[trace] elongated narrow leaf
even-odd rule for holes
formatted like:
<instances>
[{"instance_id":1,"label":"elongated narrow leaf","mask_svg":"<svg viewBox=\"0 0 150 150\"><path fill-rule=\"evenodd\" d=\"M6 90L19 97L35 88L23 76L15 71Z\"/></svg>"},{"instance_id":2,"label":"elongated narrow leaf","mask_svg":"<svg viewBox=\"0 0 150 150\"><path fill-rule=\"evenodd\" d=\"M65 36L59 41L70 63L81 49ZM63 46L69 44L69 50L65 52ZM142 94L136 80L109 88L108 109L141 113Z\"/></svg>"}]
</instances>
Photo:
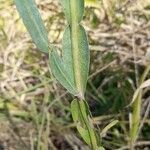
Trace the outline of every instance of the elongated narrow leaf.
<instances>
[{"instance_id":1,"label":"elongated narrow leaf","mask_svg":"<svg viewBox=\"0 0 150 150\"><path fill-rule=\"evenodd\" d=\"M77 125L78 132L79 132L81 136L87 144L91 146L92 148L92 149L96 150L98 147L97 141L94 129L89 126L88 127L87 129L82 127L79 125Z\"/></svg>"},{"instance_id":2,"label":"elongated narrow leaf","mask_svg":"<svg viewBox=\"0 0 150 150\"><path fill-rule=\"evenodd\" d=\"M53 49L51 53L49 55L49 59L50 65L52 72L55 77L68 91L74 95L77 95L77 90L76 92L75 86L67 72L67 70L65 70L62 59L60 57L58 54L56 49Z\"/></svg>"},{"instance_id":3,"label":"elongated narrow leaf","mask_svg":"<svg viewBox=\"0 0 150 150\"><path fill-rule=\"evenodd\" d=\"M138 96L139 94L142 90L143 89L150 86L150 79L149 79L145 81L140 85L140 86L135 92L133 96L132 101L130 104L132 104Z\"/></svg>"},{"instance_id":4,"label":"elongated narrow leaf","mask_svg":"<svg viewBox=\"0 0 150 150\"><path fill-rule=\"evenodd\" d=\"M95 131L90 121L88 112L89 112L86 102L83 100L80 101L76 99L72 101L71 106L71 111L73 119L77 126L77 129L81 136L87 144L88 144L93 148L91 149L96 149L98 147L97 138Z\"/></svg>"},{"instance_id":5,"label":"elongated narrow leaf","mask_svg":"<svg viewBox=\"0 0 150 150\"><path fill-rule=\"evenodd\" d=\"M71 104L71 109L72 117L74 121L75 122L79 122L84 124L83 118L87 120L88 120L88 113L86 112L88 112L87 108L86 103L84 100L80 101L76 99L72 101Z\"/></svg>"},{"instance_id":6,"label":"elongated narrow leaf","mask_svg":"<svg viewBox=\"0 0 150 150\"><path fill-rule=\"evenodd\" d=\"M73 120L75 123L79 121L80 121L79 115L79 111L78 102L76 99L72 101L71 104L71 111Z\"/></svg>"},{"instance_id":7,"label":"elongated narrow leaf","mask_svg":"<svg viewBox=\"0 0 150 150\"><path fill-rule=\"evenodd\" d=\"M66 17L69 23L71 23L73 19L74 19L76 18L79 24L82 19L84 11L84 0L60 0L61 5L63 6Z\"/></svg>"},{"instance_id":8,"label":"elongated narrow leaf","mask_svg":"<svg viewBox=\"0 0 150 150\"><path fill-rule=\"evenodd\" d=\"M71 68L70 71L70 75L74 74L74 76L75 82L78 90L83 96L86 88L86 87L89 70L89 62L90 60L89 55L89 50L87 37L84 28L80 25L78 25L77 30L72 33L70 25L68 28L67 28L64 36L63 43L63 52L64 50L63 56L64 62L67 68ZM75 35L75 39L74 37Z\"/></svg>"},{"instance_id":9,"label":"elongated narrow leaf","mask_svg":"<svg viewBox=\"0 0 150 150\"><path fill-rule=\"evenodd\" d=\"M85 129L79 125L77 125L77 129L81 136L88 145L91 145L91 137L90 136L92 135L90 135L88 130L86 129ZM96 142L96 138L94 141ZM92 131L92 133L93 133L93 132Z\"/></svg>"},{"instance_id":10,"label":"elongated narrow leaf","mask_svg":"<svg viewBox=\"0 0 150 150\"><path fill-rule=\"evenodd\" d=\"M24 24L29 32L31 36L37 47L38 48L43 52L49 53L48 52L48 47L49 45L47 33L43 23L40 15L34 0L15 0L15 2L17 9L18 10L20 15L23 20Z\"/></svg>"},{"instance_id":11,"label":"elongated narrow leaf","mask_svg":"<svg viewBox=\"0 0 150 150\"><path fill-rule=\"evenodd\" d=\"M101 136L105 135L110 128L111 128L119 122L118 120L115 120L113 121L106 126L101 132Z\"/></svg>"},{"instance_id":12,"label":"elongated narrow leaf","mask_svg":"<svg viewBox=\"0 0 150 150\"><path fill-rule=\"evenodd\" d=\"M62 43L62 57L65 69L67 70L68 74L70 77L73 83L75 83L75 80L74 67L73 57L71 45L70 31L70 27L67 27L64 33Z\"/></svg>"},{"instance_id":13,"label":"elongated narrow leaf","mask_svg":"<svg viewBox=\"0 0 150 150\"><path fill-rule=\"evenodd\" d=\"M71 83L72 86L77 92L79 96L81 92L84 96L84 94L86 87L87 80L89 69L89 52L88 43L85 31L83 27L82 26L78 26L77 34L78 38L76 42L76 48L78 49L74 49L72 45L73 45L73 39L71 35L71 29L69 25L65 31L63 38L63 47L62 58L59 57L60 60L58 61L61 61L61 68L63 68L64 76L67 77L67 78L69 82L67 83ZM64 80L58 79L58 76L62 76L57 74L59 73L54 73L58 67L54 67L53 68L51 64L51 68L54 75L59 82L69 91L69 87L70 86L66 87L66 82L61 82ZM51 56L54 56L51 58L50 56L50 61L52 65L53 63L54 62L52 62L57 55L53 55L53 52L52 52ZM78 55L75 60L74 53L75 51L77 56ZM80 88L77 88L78 83L80 86ZM54 65L56 66L56 64ZM79 75L76 75L77 74Z\"/></svg>"}]
</instances>

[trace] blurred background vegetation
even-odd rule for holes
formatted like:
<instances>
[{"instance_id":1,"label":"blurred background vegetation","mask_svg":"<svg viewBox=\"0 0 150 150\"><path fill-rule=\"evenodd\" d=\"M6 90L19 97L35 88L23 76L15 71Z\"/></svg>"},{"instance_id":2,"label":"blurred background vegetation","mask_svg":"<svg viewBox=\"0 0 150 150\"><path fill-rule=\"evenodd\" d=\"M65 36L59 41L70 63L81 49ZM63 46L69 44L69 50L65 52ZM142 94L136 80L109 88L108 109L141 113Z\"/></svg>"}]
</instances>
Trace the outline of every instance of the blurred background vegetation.
<instances>
[{"instance_id":1,"label":"blurred background vegetation","mask_svg":"<svg viewBox=\"0 0 150 150\"><path fill-rule=\"evenodd\" d=\"M13 0L0 0L0 150L49 150L89 150L89 148L82 140L76 131L75 126L72 121L70 110L70 103L74 98L65 91L49 73L48 62L48 56L38 51L33 43L22 22L17 12ZM91 53L91 57L90 72L86 94L86 98L90 106L93 117L93 122L102 129L114 119L119 120L119 123L109 130L103 137L102 143L105 148L109 150L120 149L120 150L129 149L127 144L129 140L129 117L131 110L129 106L135 91L139 85L138 81L141 77L145 69L150 63L150 0L135 0L131 1L127 0L86 0L86 6L84 18L82 22L84 25L88 35ZM46 26L49 36L49 41L59 46L61 45L62 33L66 25L66 21L58 0L37 0L38 7ZM150 89L146 87L143 91L141 117L141 132L139 133L138 140L135 144L137 150L150 150L150 96ZM150 74L146 77L149 78Z\"/></svg>"}]
</instances>

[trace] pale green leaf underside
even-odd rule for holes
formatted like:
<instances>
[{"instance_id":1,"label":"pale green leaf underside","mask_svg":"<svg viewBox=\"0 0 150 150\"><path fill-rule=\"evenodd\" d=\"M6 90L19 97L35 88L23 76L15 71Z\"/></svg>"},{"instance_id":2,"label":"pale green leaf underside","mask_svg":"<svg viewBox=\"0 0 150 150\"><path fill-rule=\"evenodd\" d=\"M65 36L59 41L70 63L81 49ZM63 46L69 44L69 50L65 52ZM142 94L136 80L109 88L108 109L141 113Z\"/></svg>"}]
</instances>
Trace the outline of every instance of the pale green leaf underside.
<instances>
[{"instance_id":1,"label":"pale green leaf underside","mask_svg":"<svg viewBox=\"0 0 150 150\"><path fill-rule=\"evenodd\" d=\"M58 54L56 48L53 48L49 55L50 69L51 67L52 72L55 77L60 83L61 84L71 93L74 95L77 95L77 93L74 82L72 82L72 80L67 71L64 67L64 64L62 60Z\"/></svg>"},{"instance_id":2,"label":"pale green leaf underside","mask_svg":"<svg viewBox=\"0 0 150 150\"><path fill-rule=\"evenodd\" d=\"M73 58L72 50L71 45L70 31L70 27L67 27L64 33L62 41L62 57L65 69L66 69L73 83L75 83L74 69Z\"/></svg>"},{"instance_id":3,"label":"pale green leaf underside","mask_svg":"<svg viewBox=\"0 0 150 150\"><path fill-rule=\"evenodd\" d=\"M73 56L73 52L71 38L71 31L70 26L67 27L64 33L63 40L62 45L63 43L62 58L59 56L58 55L56 49L52 50L52 54L50 54L50 64L52 72L58 81L69 91L71 91L72 94L77 95L81 92L77 90L76 85L75 78L76 80L74 66L75 61L78 61L79 64L78 68L80 72L81 80L80 82L82 86L82 92L85 91L87 80L89 69L89 52L88 43L86 35L84 28L80 25L79 24L77 33L78 35L78 41L77 41L79 45L78 46L78 59L76 60L74 60ZM67 82L66 84L66 80L65 78L65 83L63 79L65 75L66 78L67 76ZM60 68L62 70L63 74L60 72ZM68 86L68 84L67 83L71 83L69 84L72 86ZM60 62L61 63L56 63L56 62ZM74 89L76 90L72 90L72 88ZM72 91L77 91L75 92Z\"/></svg>"},{"instance_id":4,"label":"pale green leaf underside","mask_svg":"<svg viewBox=\"0 0 150 150\"><path fill-rule=\"evenodd\" d=\"M87 81L87 78L89 70L89 54L87 38L85 32L84 28L80 25L80 23L82 19L84 11L84 0L62 0L60 1L64 9L65 14L67 19L69 23L69 26L67 34L68 34L68 38L65 38L65 41L69 41L68 42L68 43L66 42L66 45L64 49L62 50L66 50L66 48L70 48L71 49L73 64L74 79L75 81L76 87L79 93L78 97L79 97L82 99L84 99L84 95ZM64 43L63 45L65 45Z\"/></svg>"},{"instance_id":5,"label":"pale green leaf underside","mask_svg":"<svg viewBox=\"0 0 150 150\"><path fill-rule=\"evenodd\" d=\"M73 18L71 16L71 7L70 6L75 3L73 2L76 1L76 5L77 4L75 9L77 10L73 13L77 16L78 20L78 22L79 24L82 19L84 11L84 0L60 0L60 2L63 7L65 14L66 17L69 23L71 22ZM75 8L75 5L74 6Z\"/></svg>"},{"instance_id":6,"label":"pale green leaf underside","mask_svg":"<svg viewBox=\"0 0 150 150\"><path fill-rule=\"evenodd\" d=\"M47 33L42 20L39 12L35 3L35 0L15 0L15 3L18 11L20 15L23 20L24 24L26 27L32 38L38 49L39 49L43 52L44 52L48 53L49 45Z\"/></svg>"},{"instance_id":7,"label":"pale green leaf underside","mask_svg":"<svg viewBox=\"0 0 150 150\"><path fill-rule=\"evenodd\" d=\"M71 28L69 25L65 31L63 38L63 47L62 58L64 62L65 67L67 71L74 81L72 81L76 83L76 82L80 82L80 83L82 87L82 91L78 91L79 93L82 92L84 93L86 88L87 81L89 70L89 60L90 62L89 54L89 50L87 37L84 28L80 25L79 24L77 32L78 38L77 44L78 43L77 49L73 49L72 44L73 44L71 38L72 40L71 33ZM75 75L75 71L79 72L80 76L80 81L75 81L76 80L77 80ZM78 58L76 59L74 59L73 52L74 51L78 52ZM80 64L77 66L78 68L76 71L75 68L74 68L77 63Z\"/></svg>"}]
</instances>

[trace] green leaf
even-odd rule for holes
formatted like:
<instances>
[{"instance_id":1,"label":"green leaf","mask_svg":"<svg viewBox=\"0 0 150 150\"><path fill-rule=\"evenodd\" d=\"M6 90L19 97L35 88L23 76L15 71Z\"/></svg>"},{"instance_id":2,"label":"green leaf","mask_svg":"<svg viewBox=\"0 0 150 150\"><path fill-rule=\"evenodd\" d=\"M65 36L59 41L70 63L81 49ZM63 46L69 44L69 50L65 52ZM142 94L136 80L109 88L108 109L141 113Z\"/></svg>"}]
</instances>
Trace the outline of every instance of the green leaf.
<instances>
[{"instance_id":1,"label":"green leaf","mask_svg":"<svg viewBox=\"0 0 150 150\"><path fill-rule=\"evenodd\" d=\"M75 79L74 68L73 60L72 51L71 44L70 31L70 27L67 27L63 35L62 44L62 57L65 69L66 69L73 83L75 83Z\"/></svg>"},{"instance_id":2,"label":"green leaf","mask_svg":"<svg viewBox=\"0 0 150 150\"><path fill-rule=\"evenodd\" d=\"M84 141L89 145L91 145L91 141L90 136L88 130L87 130L83 128L79 125L77 125L77 129Z\"/></svg>"},{"instance_id":3,"label":"green leaf","mask_svg":"<svg viewBox=\"0 0 150 150\"><path fill-rule=\"evenodd\" d=\"M50 59L51 64L53 64L53 66L51 69L53 73L56 78L68 91L73 91L68 88L70 87L71 89L71 86L66 86L66 82L63 82L62 78L60 79L59 79L62 75L62 73L58 75L58 71L57 70L57 74L55 69L59 70L57 69L59 68L54 66L58 66L58 63L55 63L55 65L52 61L57 59L60 63L60 67L58 67L64 69L63 70L63 76L68 78L68 83L71 83L72 86L77 92L70 92L72 93L80 95L83 95L79 97L81 97L83 96L86 88L87 81L89 69L89 52L88 43L85 31L83 27L79 25L76 33L78 37L77 41L75 42L76 46L73 46L74 40L71 35L71 28L69 25L66 29L64 33L62 44L63 42L63 45L62 58L59 57L55 50L54 49L55 52L52 52Z\"/></svg>"},{"instance_id":4,"label":"green leaf","mask_svg":"<svg viewBox=\"0 0 150 150\"><path fill-rule=\"evenodd\" d=\"M101 4L99 0L85 0L85 6L92 7L101 8Z\"/></svg>"},{"instance_id":5,"label":"green leaf","mask_svg":"<svg viewBox=\"0 0 150 150\"><path fill-rule=\"evenodd\" d=\"M76 87L79 94L78 97L80 97L80 99L84 99L84 95L86 87L89 70L89 56L90 58L89 51L88 42L86 34L84 29L80 24L80 22L83 16L84 10L84 0L62 0L60 1L63 7L67 18L69 23L68 31L65 32L66 36L64 36L65 41L69 41L64 44L63 44L65 48L62 50L66 51L66 49L70 49L71 52L72 62L71 66L73 67L72 70L74 73L74 78Z\"/></svg>"},{"instance_id":6,"label":"green leaf","mask_svg":"<svg viewBox=\"0 0 150 150\"><path fill-rule=\"evenodd\" d=\"M86 87L89 70L89 62L90 60L89 55L90 57L89 51L88 42L86 34L84 28L80 25L79 24L73 34L71 27L69 26L66 30L64 34L63 41L63 56L64 64L66 67L71 76L74 78L77 89L83 99L82 95L83 96L84 95Z\"/></svg>"},{"instance_id":7,"label":"green leaf","mask_svg":"<svg viewBox=\"0 0 150 150\"><path fill-rule=\"evenodd\" d=\"M74 95L77 95L77 92L75 88L75 84L73 83L71 78L68 74L67 70L64 67L63 61L62 60L58 54L57 51L57 49L53 47L51 50L53 51L51 53L50 51L49 58L50 67L52 71L52 72L55 77L68 91Z\"/></svg>"},{"instance_id":8,"label":"green leaf","mask_svg":"<svg viewBox=\"0 0 150 150\"><path fill-rule=\"evenodd\" d=\"M147 87L150 87L150 79L149 79L145 81L138 87L139 88L135 90L137 91L135 91L131 102L130 105L134 103L134 102L138 96L139 94L142 90L143 89Z\"/></svg>"},{"instance_id":9,"label":"green leaf","mask_svg":"<svg viewBox=\"0 0 150 150\"><path fill-rule=\"evenodd\" d=\"M82 99L84 98L84 95L86 87L89 70L89 64L90 58L88 42L85 30L84 29L79 23L81 20L83 15L84 9L84 0L62 0L61 3L63 5L66 15L69 20L70 25L65 30L62 42L62 58L56 55L59 55L55 52L50 55L51 69L54 75L59 82L69 91ZM53 63L51 59L56 60L61 63ZM62 68L61 74L59 76L60 71L61 70L57 68ZM77 92L74 93L72 89L73 89ZM66 80L64 77L68 78ZM62 80L63 77L65 80Z\"/></svg>"},{"instance_id":10,"label":"green leaf","mask_svg":"<svg viewBox=\"0 0 150 150\"><path fill-rule=\"evenodd\" d=\"M82 127L79 125L77 125L78 132L79 132L81 136L87 144L92 146L94 150L97 148L97 139L96 138L94 129L89 126L88 127L87 129Z\"/></svg>"},{"instance_id":11,"label":"green leaf","mask_svg":"<svg viewBox=\"0 0 150 150\"><path fill-rule=\"evenodd\" d=\"M71 109L72 117L75 123L76 122L80 122L84 127L84 122L83 118L87 120L85 121L88 121L88 113L86 112L88 112L87 108L86 104L87 105L85 101L83 100L74 99L71 103Z\"/></svg>"},{"instance_id":12,"label":"green leaf","mask_svg":"<svg viewBox=\"0 0 150 150\"><path fill-rule=\"evenodd\" d=\"M83 101L79 101L79 103L80 107L78 108L82 108L80 110L82 114L82 118L86 119L89 123L90 120L89 119L88 117L89 117L88 111L89 112L88 108L89 109L86 102L84 101L86 100L81 100ZM81 114L80 113L80 115L81 115ZM88 121L88 120L89 120L89 121Z\"/></svg>"},{"instance_id":13,"label":"green leaf","mask_svg":"<svg viewBox=\"0 0 150 150\"><path fill-rule=\"evenodd\" d=\"M39 49L43 52L44 52L48 53L49 45L47 33L42 20L39 12L36 5L34 0L15 0L15 3L18 11L20 15L23 20L24 24L26 27L31 36L37 47Z\"/></svg>"},{"instance_id":14,"label":"green leaf","mask_svg":"<svg viewBox=\"0 0 150 150\"><path fill-rule=\"evenodd\" d=\"M80 120L79 115L78 101L76 99L72 101L71 104L71 111L73 120L75 123L79 121Z\"/></svg>"},{"instance_id":15,"label":"green leaf","mask_svg":"<svg viewBox=\"0 0 150 150\"><path fill-rule=\"evenodd\" d=\"M119 122L118 120L115 120L113 121L106 126L101 132L101 136L102 136L107 133L107 131Z\"/></svg>"},{"instance_id":16,"label":"green leaf","mask_svg":"<svg viewBox=\"0 0 150 150\"><path fill-rule=\"evenodd\" d=\"M61 5L62 5L67 19L70 24L72 21L72 19L76 18L78 23L80 23L80 22L82 19L84 11L84 0L60 0Z\"/></svg>"},{"instance_id":17,"label":"green leaf","mask_svg":"<svg viewBox=\"0 0 150 150\"><path fill-rule=\"evenodd\" d=\"M84 29L80 24L78 27L74 32L72 28L71 34L72 33L71 37L72 41L71 45L72 45L73 56L74 60L74 65L75 81L76 85L78 90L81 95L84 95L86 89L87 79L88 79L89 67L90 57L88 43L87 37Z\"/></svg>"},{"instance_id":18,"label":"green leaf","mask_svg":"<svg viewBox=\"0 0 150 150\"><path fill-rule=\"evenodd\" d=\"M105 148L101 146L96 149L98 150L105 150Z\"/></svg>"},{"instance_id":19,"label":"green leaf","mask_svg":"<svg viewBox=\"0 0 150 150\"><path fill-rule=\"evenodd\" d=\"M98 148L97 147L97 139L95 131L91 122L90 121L88 112L90 111L86 109L88 109L87 104L84 100L80 100L76 99L72 101L71 106L71 110L73 119L76 124L77 122L77 129L81 136L87 144L88 144L94 149Z\"/></svg>"}]
</instances>

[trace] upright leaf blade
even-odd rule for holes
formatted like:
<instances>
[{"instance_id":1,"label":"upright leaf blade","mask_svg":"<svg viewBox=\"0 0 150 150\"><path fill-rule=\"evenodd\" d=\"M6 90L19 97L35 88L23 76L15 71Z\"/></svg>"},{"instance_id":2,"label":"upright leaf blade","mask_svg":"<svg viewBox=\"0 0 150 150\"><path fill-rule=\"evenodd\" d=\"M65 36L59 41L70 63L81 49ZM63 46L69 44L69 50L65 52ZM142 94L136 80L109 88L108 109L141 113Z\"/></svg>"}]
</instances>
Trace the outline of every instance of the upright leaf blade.
<instances>
[{"instance_id":1,"label":"upright leaf blade","mask_svg":"<svg viewBox=\"0 0 150 150\"><path fill-rule=\"evenodd\" d=\"M60 57L57 52L56 48L53 48L49 55L49 59L50 65L52 72L57 80L71 93L74 95L77 95L77 92L74 84L70 78L70 77L64 67L62 59Z\"/></svg>"},{"instance_id":2,"label":"upright leaf blade","mask_svg":"<svg viewBox=\"0 0 150 150\"><path fill-rule=\"evenodd\" d=\"M76 124L79 120L80 121L79 115L79 111L78 102L76 99L72 101L71 104L71 111L73 120Z\"/></svg>"},{"instance_id":3,"label":"upright leaf blade","mask_svg":"<svg viewBox=\"0 0 150 150\"><path fill-rule=\"evenodd\" d=\"M70 31L70 27L68 26L65 30L63 37L62 44L62 57L64 64L65 69L67 70L68 74L71 78L73 83L75 84L75 79L74 68L73 57L71 45Z\"/></svg>"},{"instance_id":4,"label":"upright leaf blade","mask_svg":"<svg viewBox=\"0 0 150 150\"><path fill-rule=\"evenodd\" d=\"M60 2L63 7L65 14L66 17L69 23L70 23L73 21L71 20L75 18L73 17L72 18L71 9L71 4L74 8L74 14L72 15L75 15L77 18L79 24L82 19L84 11L84 0L60 0Z\"/></svg>"},{"instance_id":5,"label":"upright leaf blade","mask_svg":"<svg viewBox=\"0 0 150 150\"><path fill-rule=\"evenodd\" d=\"M74 32L73 29L74 31L73 27L70 32L72 34L70 35L71 41L73 43L69 43L71 44L73 56L74 66L75 82L78 90L82 97L83 96L84 98L84 95L86 87L89 70L89 67L90 57L88 43L87 37L84 29L80 24L75 30Z\"/></svg>"},{"instance_id":6,"label":"upright leaf blade","mask_svg":"<svg viewBox=\"0 0 150 150\"><path fill-rule=\"evenodd\" d=\"M76 99L72 101L71 105L71 109L72 117L75 123L76 123L77 129L81 136L87 144L89 144L93 150L96 150L98 146L98 143L96 133L91 122L90 121L88 112L89 112L87 104L84 100L80 100L80 101Z\"/></svg>"},{"instance_id":7,"label":"upright leaf blade","mask_svg":"<svg viewBox=\"0 0 150 150\"><path fill-rule=\"evenodd\" d=\"M18 11L20 15L23 20L24 24L29 32L33 40L38 48L43 52L44 52L48 53L49 45L47 33L42 20L39 12L35 3L35 0L15 0L15 3Z\"/></svg>"},{"instance_id":8,"label":"upright leaf blade","mask_svg":"<svg viewBox=\"0 0 150 150\"><path fill-rule=\"evenodd\" d=\"M71 28L69 25L66 29L64 33L63 40L63 51L62 56L64 64L64 66L66 69L69 75L72 79L72 82L75 82L77 89L80 94L80 95L84 95L84 94L86 87L89 70L89 62L90 60L89 55L89 50L87 37L84 28L80 25L79 24L76 31L76 36L78 37L75 42L75 40L74 37L71 32Z\"/></svg>"},{"instance_id":9,"label":"upright leaf blade","mask_svg":"<svg viewBox=\"0 0 150 150\"><path fill-rule=\"evenodd\" d=\"M106 126L101 132L101 136L105 135L110 128L111 128L119 122L118 120L115 120L113 121Z\"/></svg>"},{"instance_id":10,"label":"upright leaf blade","mask_svg":"<svg viewBox=\"0 0 150 150\"><path fill-rule=\"evenodd\" d=\"M89 64L90 58L88 43L87 37L84 29L80 24L81 21L83 16L84 10L84 0L62 0L60 1L64 9L66 17L69 23L69 25L64 34L63 41L63 53L62 58L63 56L64 65L66 69L73 80L72 82L74 82L77 90L78 92L78 96L80 99L84 99L84 95L86 87L89 70Z\"/></svg>"},{"instance_id":11,"label":"upright leaf blade","mask_svg":"<svg viewBox=\"0 0 150 150\"><path fill-rule=\"evenodd\" d=\"M88 120L88 114L89 116L88 111L89 111L86 103L84 100L79 101L78 99L74 99L71 103L71 109L72 117L74 122L81 122L79 123L84 124L83 118L87 120Z\"/></svg>"},{"instance_id":12,"label":"upright leaf blade","mask_svg":"<svg viewBox=\"0 0 150 150\"><path fill-rule=\"evenodd\" d=\"M91 145L91 137L90 136L92 135L90 135L88 130L86 129L85 129L79 125L77 125L77 129L81 136L88 145ZM96 143L96 140L95 141Z\"/></svg>"}]
</instances>

